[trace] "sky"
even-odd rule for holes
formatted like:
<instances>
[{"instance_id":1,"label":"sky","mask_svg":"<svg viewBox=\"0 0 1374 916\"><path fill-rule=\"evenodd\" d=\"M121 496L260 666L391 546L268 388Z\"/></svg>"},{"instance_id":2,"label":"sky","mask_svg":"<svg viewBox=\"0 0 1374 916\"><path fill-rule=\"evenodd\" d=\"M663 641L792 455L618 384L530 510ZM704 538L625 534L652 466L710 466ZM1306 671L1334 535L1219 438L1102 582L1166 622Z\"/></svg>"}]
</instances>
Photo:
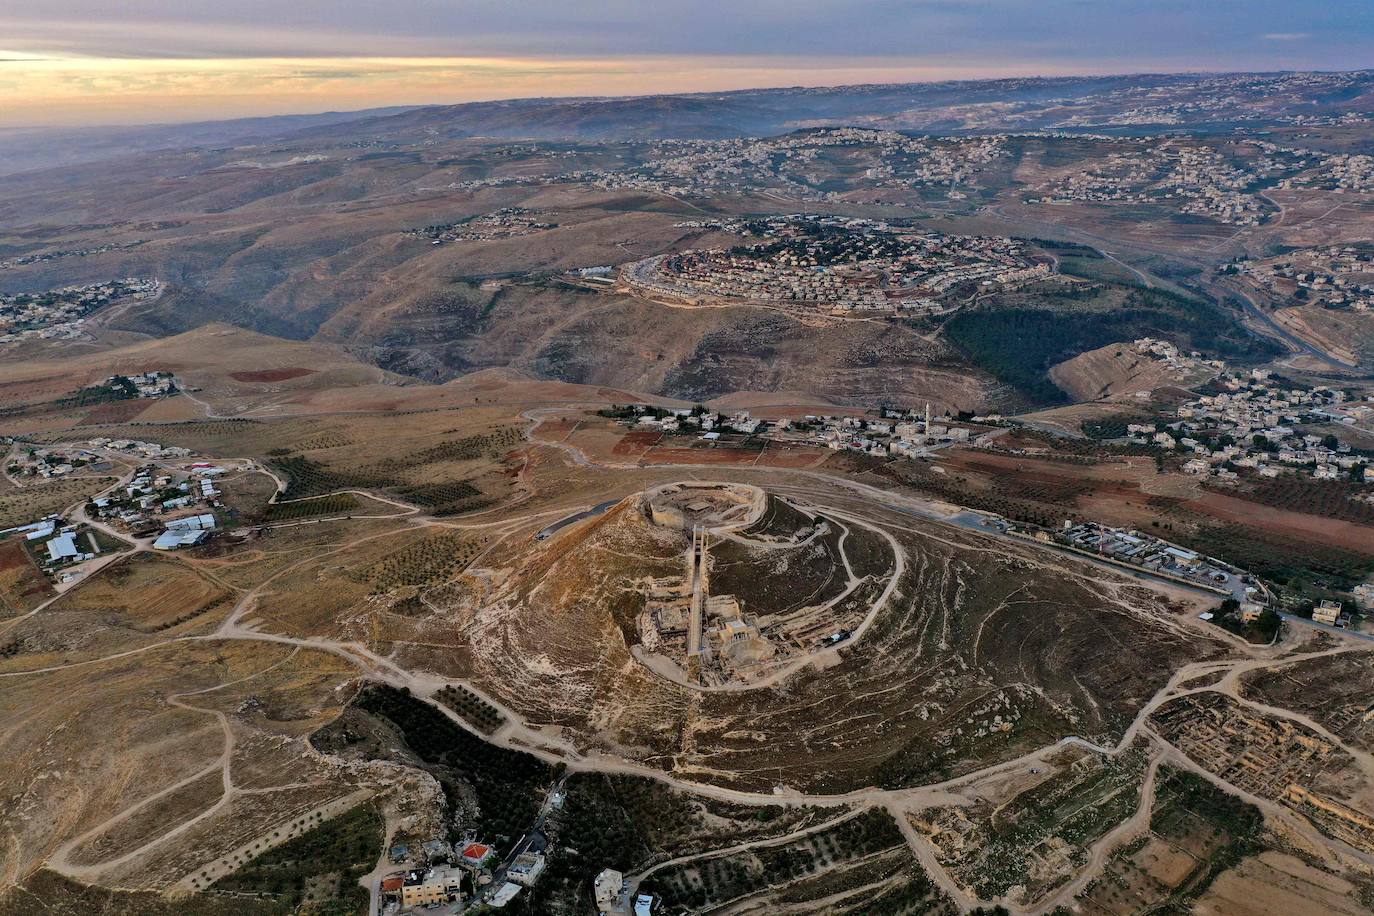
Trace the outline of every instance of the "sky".
<instances>
[{"instance_id":1,"label":"sky","mask_svg":"<svg viewBox=\"0 0 1374 916\"><path fill-rule=\"evenodd\" d=\"M1038 75L1374 67L1374 0L854 0L326 0L0 0L0 126L154 123L534 96L623 95L777 86Z\"/></svg>"}]
</instances>

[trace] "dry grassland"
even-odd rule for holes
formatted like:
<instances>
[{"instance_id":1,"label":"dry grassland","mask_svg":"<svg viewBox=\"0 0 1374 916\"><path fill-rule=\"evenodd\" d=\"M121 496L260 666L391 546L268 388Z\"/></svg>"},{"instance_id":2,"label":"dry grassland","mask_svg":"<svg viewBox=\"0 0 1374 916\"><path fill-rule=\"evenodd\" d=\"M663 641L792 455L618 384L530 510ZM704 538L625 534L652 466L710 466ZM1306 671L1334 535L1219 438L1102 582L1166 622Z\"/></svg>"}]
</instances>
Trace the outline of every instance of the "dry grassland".
<instances>
[{"instance_id":1,"label":"dry grassland","mask_svg":"<svg viewBox=\"0 0 1374 916\"><path fill-rule=\"evenodd\" d=\"M58 513L102 491L115 482L115 477L82 477L34 484L0 493L0 529L36 521L48 515Z\"/></svg>"}]
</instances>

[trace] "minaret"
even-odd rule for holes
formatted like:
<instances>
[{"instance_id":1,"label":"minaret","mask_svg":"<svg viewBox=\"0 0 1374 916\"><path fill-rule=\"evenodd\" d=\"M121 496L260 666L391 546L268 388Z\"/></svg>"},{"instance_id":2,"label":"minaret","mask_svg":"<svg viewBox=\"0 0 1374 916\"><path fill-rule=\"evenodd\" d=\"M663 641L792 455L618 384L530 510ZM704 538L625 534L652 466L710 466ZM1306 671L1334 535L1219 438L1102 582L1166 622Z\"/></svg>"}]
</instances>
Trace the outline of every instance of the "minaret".
<instances>
[{"instance_id":1,"label":"minaret","mask_svg":"<svg viewBox=\"0 0 1374 916\"><path fill-rule=\"evenodd\" d=\"M925 425L924 432L928 435L930 434L931 424L931 407L928 401L925 406Z\"/></svg>"}]
</instances>

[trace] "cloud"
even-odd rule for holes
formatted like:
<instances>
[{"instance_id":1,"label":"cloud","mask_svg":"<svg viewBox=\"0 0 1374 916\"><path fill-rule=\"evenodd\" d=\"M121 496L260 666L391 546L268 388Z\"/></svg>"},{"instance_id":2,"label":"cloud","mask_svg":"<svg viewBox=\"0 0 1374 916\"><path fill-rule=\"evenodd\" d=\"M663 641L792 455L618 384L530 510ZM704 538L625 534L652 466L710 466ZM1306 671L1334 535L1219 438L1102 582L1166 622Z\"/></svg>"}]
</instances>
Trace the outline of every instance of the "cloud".
<instances>
[{"instance_id":1,"label":"cloud","mask_svg":"<svg viewBox=\"0 0 1374 916\"><path fill-rule=\"evenodd\" d=\"M1374 5L1368 0L1329 0L1300 6L1289 0L1154 0L826 0L601 0L594 4L552 0L324 0L119 0L63 0L61 17L49 15L41 4L0 1L0 51L97 57L167 58L260 57L504 57L682 55L796 55L885 57L961 53L968 62L1014 60L1043 48L1067 63L1100 53L1120 58L1119 70L1130 72L1138 59L1174 57L1181 68L1213 63L1225 55L1246 56L1260 70L1268 64L1256 50L1256 35L1268 41L1296 41L1309 33L1332 37L1321 53L1328 57L1339 44L1368 56L1374 37ZM1235 22L1250 23L1238 33Z\"/></svg>"}]
</instances>

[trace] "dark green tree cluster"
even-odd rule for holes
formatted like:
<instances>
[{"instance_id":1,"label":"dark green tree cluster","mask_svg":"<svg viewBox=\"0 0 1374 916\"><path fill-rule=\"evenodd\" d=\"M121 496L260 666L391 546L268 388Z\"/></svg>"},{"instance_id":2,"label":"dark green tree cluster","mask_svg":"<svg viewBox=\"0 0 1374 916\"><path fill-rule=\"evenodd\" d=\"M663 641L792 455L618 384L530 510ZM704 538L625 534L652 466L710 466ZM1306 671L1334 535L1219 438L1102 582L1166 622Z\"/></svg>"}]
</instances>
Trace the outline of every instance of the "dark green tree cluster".
<instances>
[{"instance_id":1,"label":"dark green tree cluster","mask_svg":"<svg viewBox=\"0 0 1374 916\"><path fill-rule=\"evenodd\" d=\"M430 704L411 696L408 691L376 683L363 689L353 701L356 707L392 723L401 734L410 750L432 769L454 808L461 805L467 787L475 795L478 807L476 825L479 835L505 853L533 826L544 794L555 776L551 767L532 755L495 746L470 733Z\"/></svg>"}]
</instances>

